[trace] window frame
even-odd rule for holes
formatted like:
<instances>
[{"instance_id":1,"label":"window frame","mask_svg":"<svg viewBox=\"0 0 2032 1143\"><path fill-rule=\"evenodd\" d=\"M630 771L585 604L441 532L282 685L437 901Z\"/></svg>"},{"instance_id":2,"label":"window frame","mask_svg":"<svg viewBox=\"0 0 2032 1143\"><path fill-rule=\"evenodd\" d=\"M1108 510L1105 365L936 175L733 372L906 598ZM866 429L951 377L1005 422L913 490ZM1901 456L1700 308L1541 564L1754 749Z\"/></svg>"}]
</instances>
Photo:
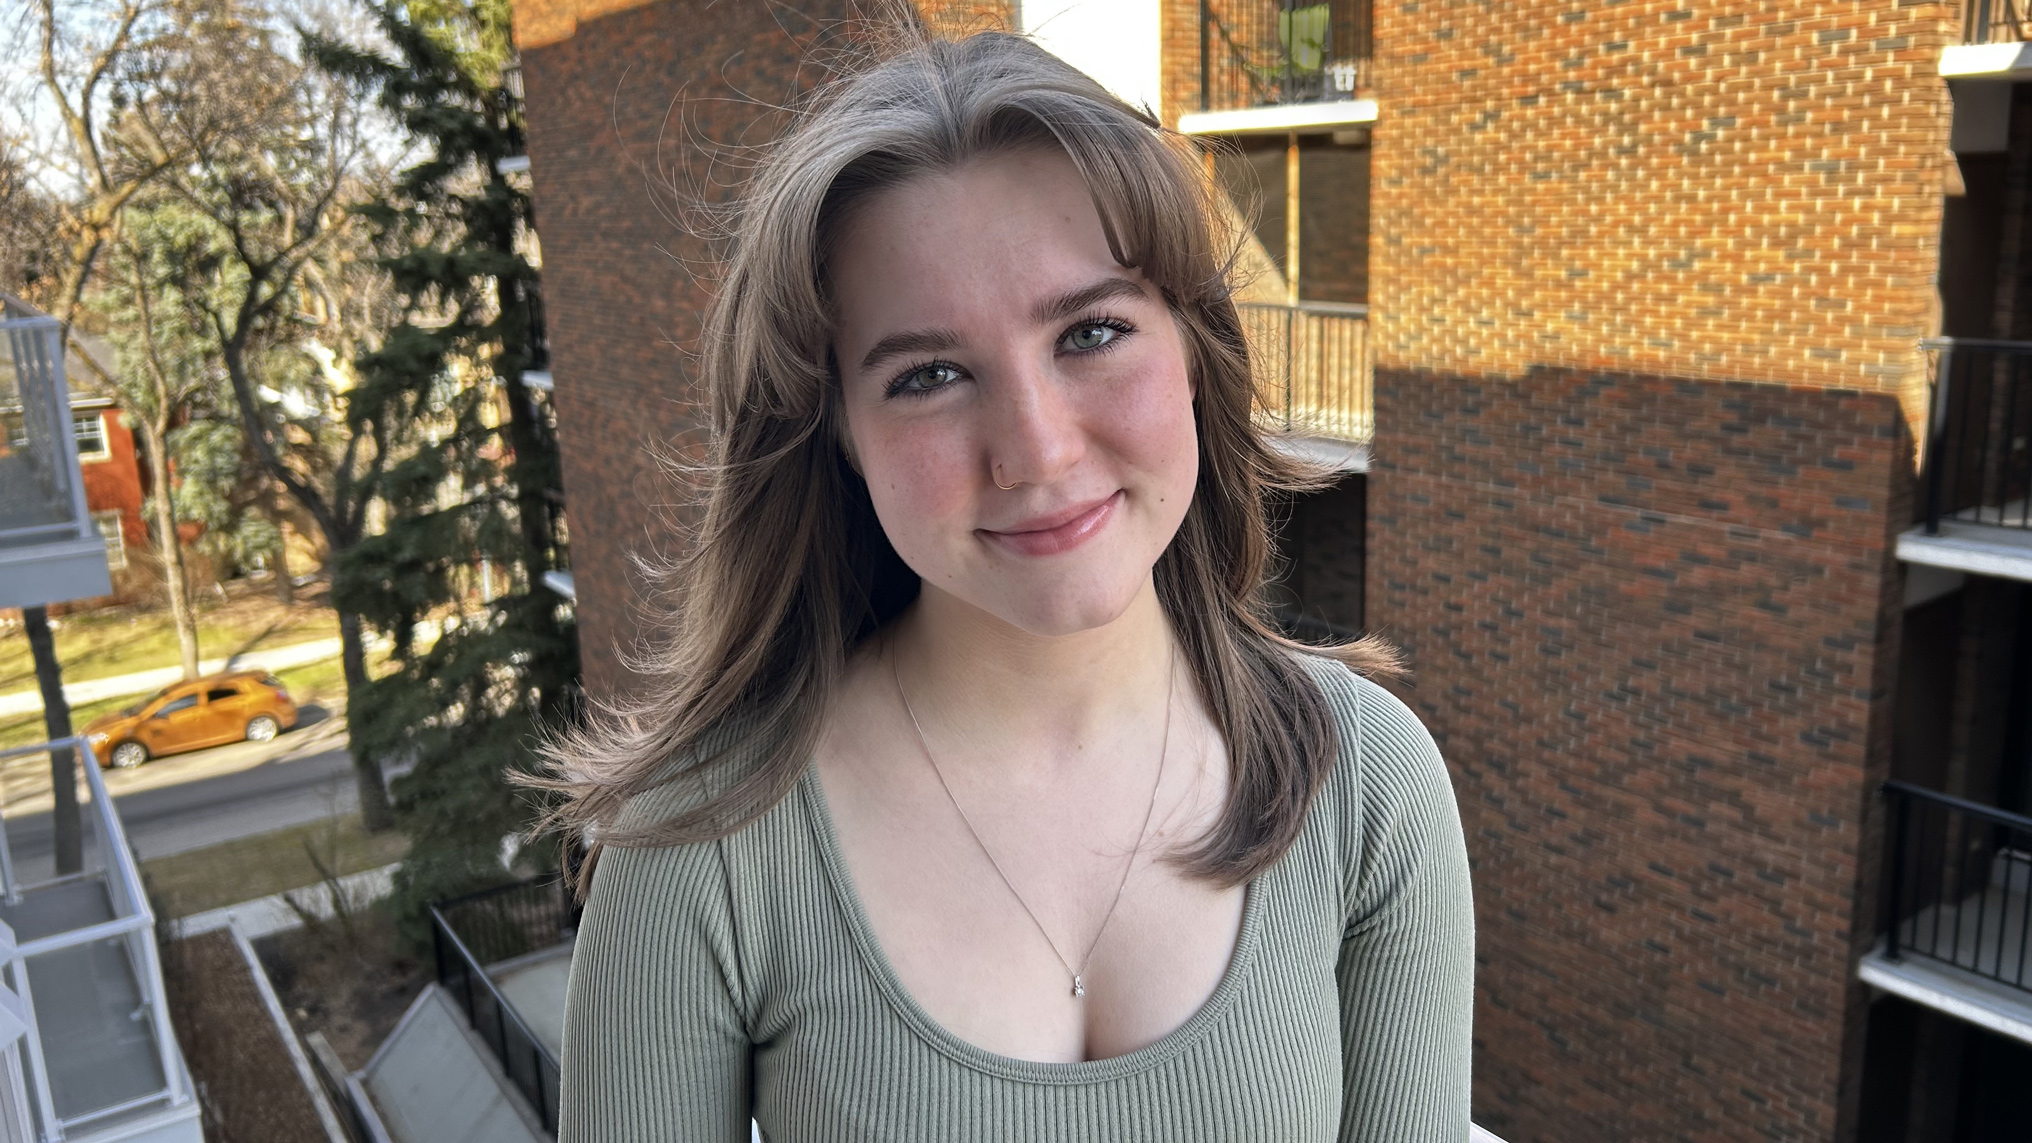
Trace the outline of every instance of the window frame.
<instances>
[{"instance_id":1,"label":"window frame","mask_svg":"<svg viewBox=\"0 0 2032 1143\"><path fill-rule=\"evenodd\" d=\"M124 570L127 566L127 545L124 535L124 512L119 509L91 510L88 515L106 543L107 553L107 564L109 571ZM110 521L113 531L108 532L107 525Z\"/></svg>"},{"instance_id":2,"label":"window frame","mask_svg":"<svg viewBox=\"0 0 2032 1143\"><path fill-rule=\"evenodd\" d=\"M71 410L73 433L80 463L88 463L111 459L110 436L105 421L105 409ZM93 435L97 441L96 449L88 449L85 438L80 434L80 427L89 421L95 428Z\"/></svg>"}]
</instances>

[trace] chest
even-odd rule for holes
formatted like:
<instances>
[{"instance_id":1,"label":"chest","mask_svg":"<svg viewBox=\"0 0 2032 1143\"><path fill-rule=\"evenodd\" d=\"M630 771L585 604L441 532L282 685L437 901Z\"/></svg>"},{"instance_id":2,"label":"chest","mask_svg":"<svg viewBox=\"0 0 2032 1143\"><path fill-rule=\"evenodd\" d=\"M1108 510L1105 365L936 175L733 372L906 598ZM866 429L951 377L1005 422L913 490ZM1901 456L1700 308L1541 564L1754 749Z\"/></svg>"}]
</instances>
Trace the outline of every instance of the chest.
<instances>
[{"instance_id":1,"label":"chest","mask_svg":"<svg viewBox=\"0 0 2032 1143\"><path fill-rule=\"evenodd\" d=\"M1240 897L1239 926L1211 994L1177 1026L1124 1054L1016 1055L987 1042L994 1030L962 1027L950 1010L940 1015L923 1003L931 976L909 985L862 908L838 844L825 844L816 883L796 893L822 892L839 903L847 945L787 934L757 945L759 1004L754 1036L754 1115L771 1141L911 1139L1095 1139L1097 1123L1111 1140L1331 1139L1341 1110L1342 1064L1335 963L1341 929L1329 914L1337 889L1325 865L1298 851L1249 885ZM813 830L830 841L813 785L805 800L820 816ZM1106 995L1098 972L1088 999ZM759 896L750 906L759 920L768 910Z\"/></svg>"},{"instance_id":2,"label":"chest","mask_svg":"<svg viewBox=\"0 0 2032 1143\"><path fill-rule=\"evenodd\" d=\"M1127 786L1103 798L1075 786L1014 784L990 792L903 777L870 782L834 772L824 791L845 875L884 961L918 1008L951 1035L996 1055L1022 1060L1068 1062L1119 1057L1155 1042L1189 1020L1215 993L1231 963L1243 919L1245 891L1188 875L1174 858L1219 812L1218 785L1182 768L1138 792Z\"/></svg>"}]
</instances>

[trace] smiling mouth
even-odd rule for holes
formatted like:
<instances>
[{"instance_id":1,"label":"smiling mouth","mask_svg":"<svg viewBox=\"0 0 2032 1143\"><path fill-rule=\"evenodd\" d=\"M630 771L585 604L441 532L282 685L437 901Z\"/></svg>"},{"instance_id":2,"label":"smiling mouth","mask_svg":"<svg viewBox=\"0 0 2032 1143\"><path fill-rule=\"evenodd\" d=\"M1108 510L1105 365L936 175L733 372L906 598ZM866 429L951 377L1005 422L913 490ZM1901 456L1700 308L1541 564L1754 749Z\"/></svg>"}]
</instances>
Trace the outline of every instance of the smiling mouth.
<instances>
[{"instance_id":1,"label":"smiling mouth","mask_svg":"<svg viewBox=\"0 0 2032 1143\"><path fill-rule=\"evenodd\" d=\"M1119 490L1102 500L1024 521L1021 527L1003 531L980 529L979 534L998 545L1022 555L1037 556L1052 555L1073 549L1098 533L1112 516L1124 493Z\"/></svg>"}]
</instances>

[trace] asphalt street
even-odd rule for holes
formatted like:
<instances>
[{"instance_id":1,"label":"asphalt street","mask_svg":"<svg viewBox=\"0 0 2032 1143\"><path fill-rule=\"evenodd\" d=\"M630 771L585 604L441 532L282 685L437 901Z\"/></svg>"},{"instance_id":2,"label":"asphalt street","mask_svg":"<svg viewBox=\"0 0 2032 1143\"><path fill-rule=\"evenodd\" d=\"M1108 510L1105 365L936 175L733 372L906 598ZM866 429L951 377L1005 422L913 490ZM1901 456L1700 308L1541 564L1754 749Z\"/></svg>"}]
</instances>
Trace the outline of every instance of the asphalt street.
<instances>
[{"instance_id":1,"label":"asphalt street","mask_svg":"<svg viewBox=\"0 0 2032 1143\"><path fill-rule=\"evenodd\" d=\"M147 780L146 787L114 793L113 799L132 848L145 860L315 821L356 810L357 797L346 739L341 728L328 721L288 732L267 743L240 743L153 761L120 777ZM53 875L52 817L46 810L5 818L5 836L20 880L31 882ZM92 826L86 825L86 845L92 845Z\"/></svg>"}]
</instances>

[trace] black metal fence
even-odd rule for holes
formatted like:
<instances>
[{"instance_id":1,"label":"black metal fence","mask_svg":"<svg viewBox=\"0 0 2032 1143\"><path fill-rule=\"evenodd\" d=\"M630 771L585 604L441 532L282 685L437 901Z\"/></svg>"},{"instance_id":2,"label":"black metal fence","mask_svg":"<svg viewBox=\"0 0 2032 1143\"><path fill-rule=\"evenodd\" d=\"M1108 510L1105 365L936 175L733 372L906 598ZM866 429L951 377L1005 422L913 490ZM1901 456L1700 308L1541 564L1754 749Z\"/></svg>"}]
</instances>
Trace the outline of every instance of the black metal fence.
<instances>
[{"instance_id":1,"label":"black metal fence","mask_svg":"<svg viewBox=\"0 0 2032 1143\"><path fill-rule=\"evenodd\" d=\"M1923 341L1922 346L1935 354L1926 456L1925 519L1928 534L1937 534L1943 519L2016 528L2032 528L2032 342L1942 338Z\"/></svg>"},{"instance_id":2,"label":"black metal fence","mask_svg":"<svg viewBox=\"0 0 2032 1143\"><path fill-rule=\"evenodd\" d=\"M1371 55L1372 29L1370 0L1202 0L1200 7L1200 75L1199 110L1228 110L1279 104L1354 99Z\"/></svg>"},{"instance_id":3,"label":"black metal fence","mask_svg":"<svg viewBox=\"0 0 2032 1143\"><path fill-rule=\"evenodd\" d=\"M2028 887L2032 887L2032 819L1893 780L1883 787L1891 817L1885 881L1887 897L1886 955L1894 960L1912 954L1948 963L1994 981L2032 991L2028 937L2032 937L2032 909L2028 909Z\"/></svg>"},{"instance_id":4,"label":"black metal fence","mask_svg":"<svg viewBox=\"0 0 2032 1143\"><path fill-rule=\"evenodd\" d=\"M2024 0L1968 0L1964 13L1964 43L1971 44L2022 42L2032 30L2032 4Z\"/></svg>"},{"instance_id":5,"label":"black metal fence","mask_svg":"<svg viewBox=\"0 0 2032 1143\"><path fill-rule=\"evenodd\" d=\"M560 1068L557 1060L500 992L487 972L487 967L559 944L575 936L579 911L563 878L552 874L433 904L430 909L437 981L460 1006L470 1024L493 1051L509 1079L526 1098L548 1131L556 1131Z\"/></svg>"},{"instance_id":6,"label":"black metal fence","mask_svg":"<svg viewBox=\"0 0 2032 1143\"><path fill-rule=\"evenodd\" d=\"M526 368L534 370L548 370L552 362L541 285L539 281L523 280L516 285L521 297L526 324L526 350L530 360Z\"/></svg>"}]
</instances>

